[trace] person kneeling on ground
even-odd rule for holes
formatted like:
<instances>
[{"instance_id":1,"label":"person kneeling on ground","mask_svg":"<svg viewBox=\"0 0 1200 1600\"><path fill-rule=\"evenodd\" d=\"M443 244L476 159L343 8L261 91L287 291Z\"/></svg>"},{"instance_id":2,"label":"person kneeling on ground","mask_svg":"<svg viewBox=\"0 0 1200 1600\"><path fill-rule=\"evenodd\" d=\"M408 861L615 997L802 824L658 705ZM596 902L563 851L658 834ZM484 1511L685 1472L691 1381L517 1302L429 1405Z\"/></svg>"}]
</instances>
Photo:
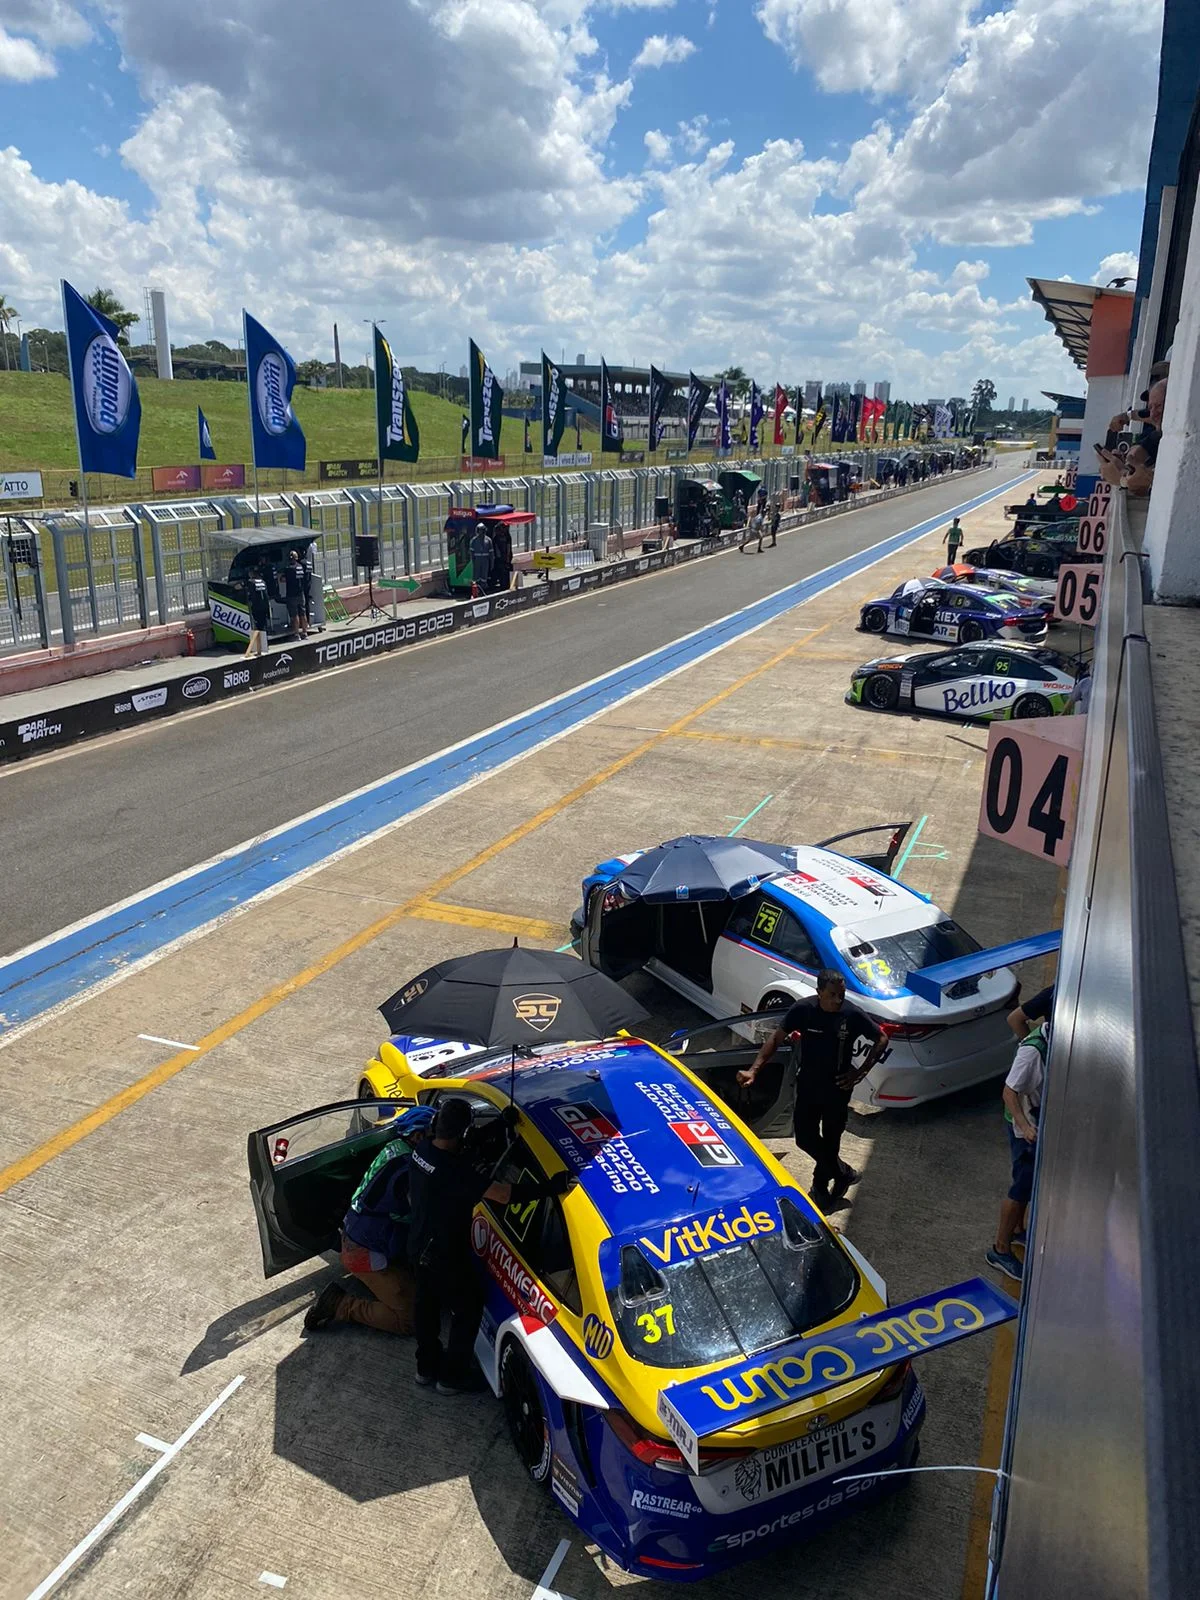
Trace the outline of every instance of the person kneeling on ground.
<instances>
[{"instance_id":1,"label":"person kneeling on ground","mask_svg":"<svg viewBox=\"0 0 1200 1600\"><path fill-rule=\"evenodd\" d=\"M338 1282L325 1287L304 1317L305 1328L319 1329L333 1322L350 1322L405 1336L414 1332L414 1280L408 1262L409 1175L413 1151L433 1128L435 1113L431 1107L417 1106L402 1113L395 1121L396 1136L381 1148L355 1191L342 1225L341 1263L370 1291L371 1299L348 1294Z\"/></svg>"},{"instance_id":2,"label":"person kneeling on ground","mask_svg":"<svg viewBox=\"0 0 1200 1600\"><path fill-rule=\"evenodd\" d=\"M1050 1026L1048 1022L1035 1027L1018 1049L1004 1085L1003 1096L1012 1163L1012 1183L1002 1204L994 1245L984 1253L988 1264L1019 1282L1023 1279L1024 1263L1013 1252L1013 1243L1024 1245L1026 1241L1025 1220L1027 1209L1032 1200L1039 1118L1043 1089L1045 1063L1049 1048Z\"/></svg>"}]
</instances>

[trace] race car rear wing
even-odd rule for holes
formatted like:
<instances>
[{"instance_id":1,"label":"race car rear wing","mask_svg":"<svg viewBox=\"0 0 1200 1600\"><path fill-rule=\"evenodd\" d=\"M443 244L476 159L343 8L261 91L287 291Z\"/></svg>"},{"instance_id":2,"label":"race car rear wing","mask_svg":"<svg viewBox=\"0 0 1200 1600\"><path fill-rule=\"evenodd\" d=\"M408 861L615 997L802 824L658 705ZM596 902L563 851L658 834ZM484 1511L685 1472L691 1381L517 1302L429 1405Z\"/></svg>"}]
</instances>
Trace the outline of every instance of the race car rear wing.
<instances>
[{"instance_id":1,"label":"race car rear wing","mask_svg":"<svg viewBox=\"0 0 1200 1600\"><path fill-rule=\"evenodd\" d=\"M730 1364L714 1372L661 1389L657 1414L693 1472L699 1472L700 1439L927 1352L1017 1317L1017 1303L978 1276L851 1323Z\"/></svg>"}]
</instances>

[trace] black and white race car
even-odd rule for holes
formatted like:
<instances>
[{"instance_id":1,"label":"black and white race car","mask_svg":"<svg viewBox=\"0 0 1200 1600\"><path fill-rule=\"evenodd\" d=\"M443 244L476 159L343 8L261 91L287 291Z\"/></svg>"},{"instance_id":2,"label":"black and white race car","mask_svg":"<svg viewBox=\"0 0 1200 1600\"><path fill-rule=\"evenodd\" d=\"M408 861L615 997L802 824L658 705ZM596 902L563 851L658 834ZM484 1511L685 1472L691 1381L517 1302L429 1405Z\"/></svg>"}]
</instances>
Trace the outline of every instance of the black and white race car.
<instances>
[{"instance_id":1,"label":"black and white race car","mask_svg":"<svg viewBox=\"0 0 1200 1600\"><path fill-rule=\"evenodd\" d=\"M983 641L932 653L907 653L877 658L855 669L845 702L881 711L916 710L971 720L1017 719L1065 714L1075 681L1074 664L1056 650L1014 646Z\"/></svg>"}]
</instances>

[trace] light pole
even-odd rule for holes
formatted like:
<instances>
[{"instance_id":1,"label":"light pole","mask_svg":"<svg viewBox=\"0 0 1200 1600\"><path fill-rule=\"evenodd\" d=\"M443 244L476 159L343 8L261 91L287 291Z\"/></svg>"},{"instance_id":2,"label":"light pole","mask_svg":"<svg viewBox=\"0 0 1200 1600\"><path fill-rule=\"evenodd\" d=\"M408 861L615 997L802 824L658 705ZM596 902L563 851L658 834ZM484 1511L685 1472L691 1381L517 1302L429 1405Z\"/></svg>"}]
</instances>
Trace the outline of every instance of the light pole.
<instances>
[{"instance_id":1,"label":"light pole","mask_svg":"<svg viewBox=\"0 0 1200 1600\"><path fill-rule=\"evenodd\" d=\"M370 385L373 390L376 382L373 359L374 351L373 339L368 357L367 365L371 381ZM363 318L362 321L373 328L384 325L387 319Z\"/></svg>"}]
</instances>

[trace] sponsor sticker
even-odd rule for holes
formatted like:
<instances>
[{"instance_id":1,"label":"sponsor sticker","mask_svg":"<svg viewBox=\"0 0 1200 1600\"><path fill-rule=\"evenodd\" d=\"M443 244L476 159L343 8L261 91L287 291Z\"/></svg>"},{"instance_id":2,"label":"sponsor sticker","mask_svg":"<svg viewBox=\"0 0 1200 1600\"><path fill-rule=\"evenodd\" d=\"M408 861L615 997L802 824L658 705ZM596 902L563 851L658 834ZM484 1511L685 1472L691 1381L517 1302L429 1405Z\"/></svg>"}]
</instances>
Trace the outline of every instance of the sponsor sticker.
<instances>
[{"instance_id":1,"label":"sponsor sticker","mask_svg":"<svg viewBox=\"0 0 1200 1600\"><path fill-rule=\"evenodd\" d=\"M251 669L246 667L225 670L222 681L224 689L228 690L243 687L249 687L251 682Z\"/></svg>"},{"instance_id":2,"label":"sponsor sticker","mask_svg":"<svg viewBox=\"0 0 1200 1600\"><path fill-rule=\"evenodd\" d=\"M564 1103L555 1107L555 1113L580 1142L590 1145L604 1143L620 1133L619 1127L593 1105L586 1102Z\"/></svg>"},{"instance_id":3,"label":"sponsor sticker","mask_svg":"<svg viewBox=\"0 0 1200 1600\"><path fill-rule=\"evenodd\" d=\"M744 1203L739 1212L728 1214L723 1210L682 1223L668 1225L657 1237L643 1236L638 1240L651 1256L665 1265L715 1249L725 1249L742 1241L775 1232L779 1224L771 1212L762 1209L752 1213Z\"/></svg>"},{"instance_id":4,"label":"sponsor sticker","mask_svg":"<svg viewBox=\"0 0 1200 1600\"><path fill-rule=\"evenodd\" d=\"M212 686L209 678L205 676L198 676L187 680L182 687L182 695L189 700L193 700L201 698L209 693Z\"/></svg>"},{"instance_id":5,"label":"sponsor sticker","mask_svg":"<svg viewBox=\"0 0 1200 1600\"><path fill-rule=\"evenodd\" d=\"M548 1324L557 1316L558 1307L493 1227L485 1215L478 1213L472 1219L471 1240L474 1251L483 1261L490 1275L510 1302L521 1312Z\"/></svg>"},{"instance_id":6,"label":"sponsor sticker","mask_svg":"<svg viewBox=\"0 0 1200 1600\"><path fill-rule=\"evenodd\" d=\"M142 712L162 708L166 703L168 691L167 685L144 691L137 691L132 694L132 701L135 711Z\"/></svg>"},{"instance_id":7,"label":"sponsor sticker","mask_svg":"<svg viewBox=\"0 0 1200 1600\"><path fill-rule=\"evenodd\" d=\"M593 1313L588 1313L584 1320L583 1331L585 1349L589 1355L598 1360L606 1359L613 1347L615 1336L614 1329Z\"/></svg>"},{"instance_id":8,"label":"sponsor sticker","mask_svg":"<svg viewBox=\"0 0 1200 1600\"><path fill-rule=\"evenodd\" d=\"M554 1456L551 1474L551 1490L571 1515L578 1515L581 1505L582 1493L579 1481L572 1469L560 1457Z\"/></svg>"},{"instance_id":9,"label":"sponsor sticker","mask_svg":"<svg viewBox=\"0 0 1200 1600\"><path fill-rule=\"evenodd\" d=\"M291 677L292 659L291 653L285 652L274 658L268 658L272 663L262 671L260 680L263 684Z\"/></svg>"},{"instance_id":10,"label":"sponsor sticker","mask_svg":"<svg viewBox=\"0 0 1200 1600\"><path fill-rule=\"evenodd\" d=\"M127 700L114 703L113 712L114 715L119 715L133 711L132 701Z\"/></svg>"},{"instance_id":11,"label":"sponsor sticker","mask_svg":"<svg viewBox=\"0 0 1200 1600\"><path fill-rule=\"evenodd\" d=\"M701 1508L681 1498L650 1492L635 1488L631 1494L631 1503L634 1509L651 1514L685 1520L699 1513Z\"/></svg>"},{"instance_id":12,"label":"sponsor sticker","mask_svg":"<svg viewBox=\"0 0 1200 1600\"><path fill-rule=\"evenodd\" d=\"M63 725L43 716L17 725L17 731L21 742L26 744L42 740L60 734Z\"/></svg>"}]
</instances>

